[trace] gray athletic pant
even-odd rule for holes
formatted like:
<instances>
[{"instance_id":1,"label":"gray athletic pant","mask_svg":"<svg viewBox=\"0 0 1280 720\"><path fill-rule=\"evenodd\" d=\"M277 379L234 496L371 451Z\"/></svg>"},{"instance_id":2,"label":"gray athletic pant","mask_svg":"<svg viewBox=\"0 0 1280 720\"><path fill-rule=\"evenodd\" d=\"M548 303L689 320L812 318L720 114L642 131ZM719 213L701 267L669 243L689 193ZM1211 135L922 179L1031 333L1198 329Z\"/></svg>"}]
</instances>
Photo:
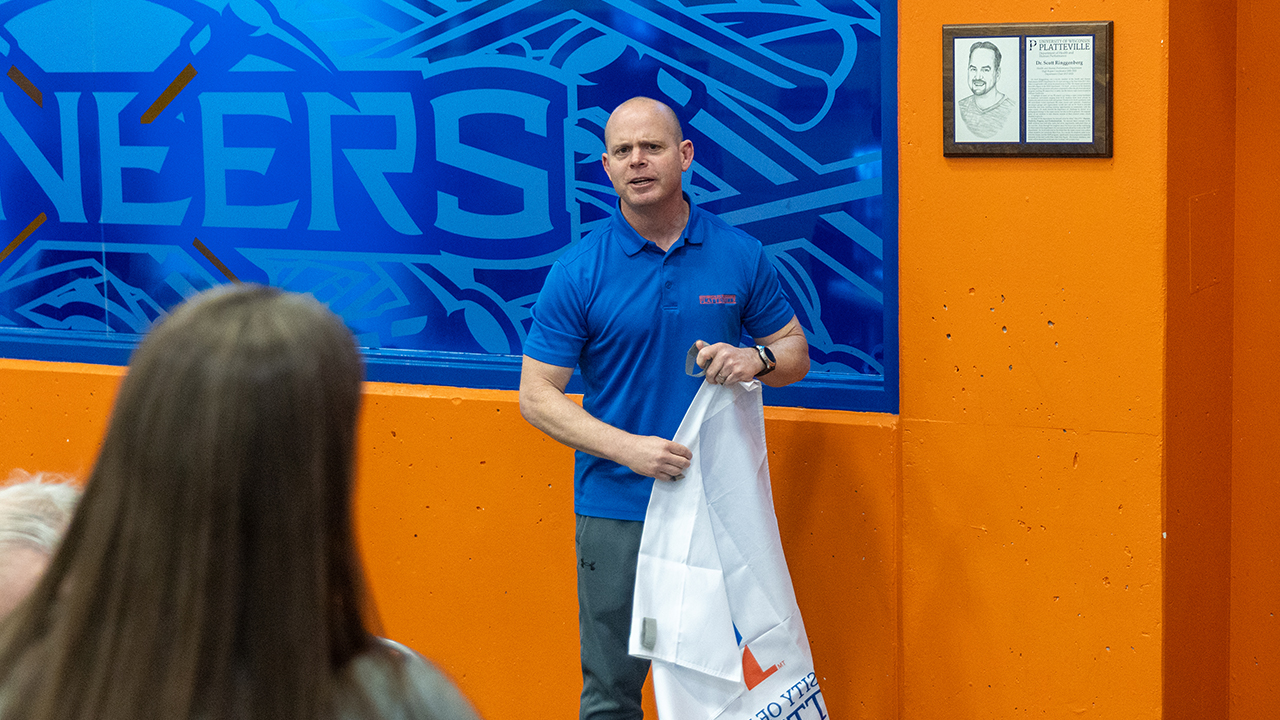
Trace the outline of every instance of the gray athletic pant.
<instances>
[{"instance_id":1,"label":"gray athletic pant","mask_svg":"<svg viewBox=\"0 0 1280 720\"><path fill-rule=\"evenodd\" d=\"M578 593L583 685L580 708L580 720L642 720L641 691L649 669L649 661L632 657L627 653L638 552L644 523L577 515L575 545L578 562Z\"/></svg>"}]
</instances>

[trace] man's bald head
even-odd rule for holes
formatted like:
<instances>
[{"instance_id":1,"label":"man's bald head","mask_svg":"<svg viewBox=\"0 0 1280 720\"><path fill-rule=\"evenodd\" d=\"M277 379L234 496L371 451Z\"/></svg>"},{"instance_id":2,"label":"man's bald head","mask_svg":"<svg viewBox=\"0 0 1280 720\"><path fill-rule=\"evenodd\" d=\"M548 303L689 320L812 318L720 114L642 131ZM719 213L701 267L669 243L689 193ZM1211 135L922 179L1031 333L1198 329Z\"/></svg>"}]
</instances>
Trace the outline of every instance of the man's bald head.
<instances>
[{"instance_id":1,"label":"man's bald head","mask_svg":"<svg viewBox=\"0 0 1280 720\"><path fill-rule=\"evenodd\" d=\"M682 127L675 113L669 106L662 102L648 97L638 96L621 103L611 114L606 124L604 134L606 149L610 148L610 127L615 124L614 120L628 114L637 115L651 114L660 118L674 138L676 146L683 141Z\"/></svg>"}]
</instances>

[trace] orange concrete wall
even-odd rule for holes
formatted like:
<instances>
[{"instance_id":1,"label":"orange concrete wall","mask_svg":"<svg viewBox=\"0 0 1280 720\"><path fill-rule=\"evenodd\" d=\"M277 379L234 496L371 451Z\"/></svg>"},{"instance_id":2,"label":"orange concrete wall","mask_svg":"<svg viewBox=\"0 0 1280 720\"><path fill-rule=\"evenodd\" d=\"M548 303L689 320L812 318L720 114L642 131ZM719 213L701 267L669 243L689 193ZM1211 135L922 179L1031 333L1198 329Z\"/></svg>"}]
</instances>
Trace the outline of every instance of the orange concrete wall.
<instances>
[{"instance_id":1,"label":"orange concrete wall","mask_svg":"<svg viewBox=\"0 0 1280 720\"><path fill-rule=\"evenodd\" d=\"M489 720L575 716L579 688L571 476L572 453L523 422L513 392L369 383L362 419L357 514L368 573L384 631L434 658L454 674ZM897 704L897 608L898 426L893 416L768 408L766 421L779 522L829 709L835 718L894 718ZM0 360L0 475L14 468L84 475L91 466L122 371L116 368Z\"/></svg>"},{"instance_id":2,"label":"orange concrete wall","mask_svg":"<svg viewBox=\"0 0 1280 720\"><path fill-rule=\"evenodd\" d=\"M1229 676L1231 419L1232 409L1232 275L1235 136L1235 6L1218 0L1185 0L1169 3L1169 88L1168 133L1167 339L1165 389L1165 483L1164 707L1166 720L1208 720L1227 716Z\"/></svg>"},{"instance_id":3,"label":"orange concrete wall","mask_svg":"<svg viewBox=\"0 0 1280 720\"><path fill-rule=\"evenodd\" d=\"M83 480L91 468L106 427L108 417L119 382L124 373L124 368L64 363L45 363L0 359L0 481L4 481L15 468L31 472L53 472Z\"/></svg>"},{"instance_id":4,"label":"orange concrete wall","mask_svg":"<svg viewBox=\"0 0 1280 720\"><path fill-rule=\"evenodd\" d=\"M902 521L902 720L1032 717L1157 718L1162 712L1162 506L1167 83L1167 5L1163 2L977 0L969 3L904 1L900 6L901 295L903 516ZM1114 159L949 159L942 157L942 25L963 23L1115 21Z\"/></svg>"},{"instance_id":5,"label":"orange concrete wall","mask_svg":"<svg viewBox=\"0 0 1280 720\"><path fill-rule=\"evenodd\" d=\"M1280 4L1253 1L1239 3L1237 51L1234 331L1234 373L1232 447L1231 539L1230 720L1271 720L1280 706L1280 533L1280 454L1275 450L1280 432L1280 371L1280 225L1280 144L1276 144L1280 120L1280 76L1275 71L1275 31L1280 25Z\"/></svg>"}]
</instances>

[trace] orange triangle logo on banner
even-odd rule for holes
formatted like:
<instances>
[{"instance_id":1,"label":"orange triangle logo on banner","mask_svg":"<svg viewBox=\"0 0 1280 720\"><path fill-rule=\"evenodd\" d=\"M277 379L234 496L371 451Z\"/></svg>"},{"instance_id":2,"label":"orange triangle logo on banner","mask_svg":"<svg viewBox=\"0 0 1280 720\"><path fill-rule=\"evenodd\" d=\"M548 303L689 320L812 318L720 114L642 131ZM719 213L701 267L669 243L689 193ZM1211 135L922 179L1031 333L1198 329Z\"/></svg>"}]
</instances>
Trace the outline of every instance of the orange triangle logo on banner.
<instances>
[{"instance_id":1,"label":"orange triangle logo on banner","mask_svg":"<svg viewBox=\"0 0 1280 720\"><path fill-rule=\"evenodd\" d=\"M743 668L744 680L747 687L748 691L752 690L758 685L778 670L782 663L776 664L767 669L762 669L759 663L755 658L749 647L745 647L743 654Z\"/></svg>"}]
</instances>

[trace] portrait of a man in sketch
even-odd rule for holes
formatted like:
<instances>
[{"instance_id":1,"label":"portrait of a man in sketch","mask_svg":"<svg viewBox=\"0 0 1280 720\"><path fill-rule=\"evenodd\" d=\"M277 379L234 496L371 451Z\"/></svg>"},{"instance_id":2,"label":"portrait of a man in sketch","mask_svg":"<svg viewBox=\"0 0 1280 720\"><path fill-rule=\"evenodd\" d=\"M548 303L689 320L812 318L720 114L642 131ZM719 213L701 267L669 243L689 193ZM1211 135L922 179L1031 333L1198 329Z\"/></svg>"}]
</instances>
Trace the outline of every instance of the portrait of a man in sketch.
<instances>
[{"instance_id":1,"label":"portrait of a man in sketch","mask_svg":"<svg viewBox=\"0 0 1280 720\"><path fill-rule=\"evenodd\" d=\"M1000 88L1007 86L1000 83L1007 56L994 41L980 40L968 44L967 54L961 55L966 40L956 42L956 71L957 86L963 76L967 84L969 95L962 97L958 87L957 118L955 129L957 142L1018 142L1020 138L1016 90L1013 95ZM1015 48L1011 70L1012 84L1017 85L1018 74Z\"/></svg>"}]
</instances>

